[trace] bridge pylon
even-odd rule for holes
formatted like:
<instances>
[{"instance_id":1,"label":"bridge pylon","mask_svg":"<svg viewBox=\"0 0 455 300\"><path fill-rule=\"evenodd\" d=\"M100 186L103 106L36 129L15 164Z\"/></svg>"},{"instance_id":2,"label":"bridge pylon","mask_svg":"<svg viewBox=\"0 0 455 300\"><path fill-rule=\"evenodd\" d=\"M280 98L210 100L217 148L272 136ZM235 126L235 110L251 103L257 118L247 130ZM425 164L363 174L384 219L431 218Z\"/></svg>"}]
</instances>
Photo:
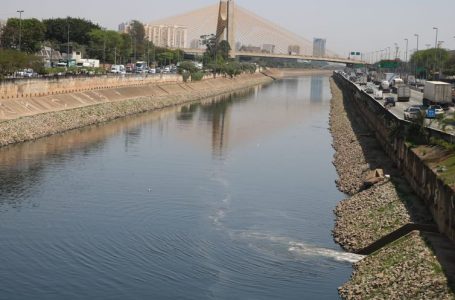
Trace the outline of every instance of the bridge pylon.
<instances>
[{"instance_id":1,"label":"bridge pylon","mask_svg":"<svg viewBox=\"0 0 455 300\"><path fill-rule=\"evenodd\" d=\"M231 58L235 58L235 13L235 5L234 0L220 0L218 19L216 34L216 43L219 44L222 40L226 40L229 44L231 48L229 55Z\"/></svg>"}]
</instances>

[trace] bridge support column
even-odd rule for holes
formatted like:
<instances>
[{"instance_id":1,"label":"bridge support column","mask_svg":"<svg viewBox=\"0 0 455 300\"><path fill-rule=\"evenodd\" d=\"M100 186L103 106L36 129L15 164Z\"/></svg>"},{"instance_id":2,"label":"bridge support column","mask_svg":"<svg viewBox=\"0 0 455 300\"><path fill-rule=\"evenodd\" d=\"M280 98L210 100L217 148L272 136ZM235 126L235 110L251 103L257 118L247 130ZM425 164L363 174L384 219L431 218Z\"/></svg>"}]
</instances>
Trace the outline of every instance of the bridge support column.
<instances>
[{"instance_id":1,"label":"bridge support column","mask_svg":"<svg viewBox=\"0 0 455 300\"><path fill-rule=\"evenodd\" d=\"M226 40L229 44L231 48L229 55L231 58L235 58L235 32L236 28L235 19L235 4L234 0L220 0L218 19L217 29L216 34L216 43L219 44L222 40Z\"/></svg>"}]
</instances>

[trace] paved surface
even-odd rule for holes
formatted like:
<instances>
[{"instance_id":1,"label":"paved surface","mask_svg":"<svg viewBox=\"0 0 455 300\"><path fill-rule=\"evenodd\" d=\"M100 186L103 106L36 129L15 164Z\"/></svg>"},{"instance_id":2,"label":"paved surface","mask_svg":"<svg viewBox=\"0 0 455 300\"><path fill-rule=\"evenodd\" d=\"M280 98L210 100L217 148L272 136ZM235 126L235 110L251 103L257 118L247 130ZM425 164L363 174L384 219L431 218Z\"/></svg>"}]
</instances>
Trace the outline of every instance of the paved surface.
<instances>
[{"instance_id":1,"label":"paved surface","mask_svg":"<svg viewBox=\"0 0 455 300\"><path fill-rule=\"evenodd\" d=\"M411 99L407 102L402 101L400 102L396 102L396 106L391 108L390 111L398 118L404 120L404 110L409 107L415 105L423 105L423 93L411 89ZM442 130L442 127L438 120L434 120L426 119L425 121L427 126L434 129ZM358 88L363 90L367 87L372 87L375 93L379 91L379 87L373 83L369 82L366 86L361 86L356 84ZM455 128L452 126L447 126L445 129L446 132L453 134L455 134ZM383 93L384 99L387 97L393 97L397 100L397 95L392 93ZM452 108L444 115L449 116L454 116L454 109ZM372 93L371 97L376 101L382 105L384 104L384 100L375 100Z\"/></svg>"}]
</instances>

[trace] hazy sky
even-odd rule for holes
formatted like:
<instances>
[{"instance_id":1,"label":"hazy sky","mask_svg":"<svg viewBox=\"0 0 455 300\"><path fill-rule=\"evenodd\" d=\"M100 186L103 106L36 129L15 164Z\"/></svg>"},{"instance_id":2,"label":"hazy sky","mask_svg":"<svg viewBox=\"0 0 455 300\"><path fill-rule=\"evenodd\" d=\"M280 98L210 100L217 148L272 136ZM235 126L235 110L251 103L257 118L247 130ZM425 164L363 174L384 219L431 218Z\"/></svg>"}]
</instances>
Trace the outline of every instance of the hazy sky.
<instances>
[{"instance_id":1,"label":"hazy sky","mask_svg":"<svg viewBox=\"0 0 455 300\"><path fill-rule=\"evenodd\" d=\"M426 44L435 45L435 26L440 28L438 40L444 41L443 48L455 49L455 0L436 0L432 1L420 0L389 0L373 1L351 0L280 0L276 1L254 0L237 0L237 4L310 40L314 37L327 38L327 47L344 57L351 50L366 52L376 51L388 47L394 48L394 44L398 43L403 52L405 47L404 38L409 38L409 50L416 48L415 32L420 35L420 49L426 48ZM129 0L125 1L91 0L64 1L42 0L1 0L0 19L17 16L16 10L25 9L24 18L35 17L39 19L53 17L80 17L92 20L107 28L116 29L119 23L132 19L148 22L186 12L219 2L215 0Z\"/></svg>"}]
</instances>

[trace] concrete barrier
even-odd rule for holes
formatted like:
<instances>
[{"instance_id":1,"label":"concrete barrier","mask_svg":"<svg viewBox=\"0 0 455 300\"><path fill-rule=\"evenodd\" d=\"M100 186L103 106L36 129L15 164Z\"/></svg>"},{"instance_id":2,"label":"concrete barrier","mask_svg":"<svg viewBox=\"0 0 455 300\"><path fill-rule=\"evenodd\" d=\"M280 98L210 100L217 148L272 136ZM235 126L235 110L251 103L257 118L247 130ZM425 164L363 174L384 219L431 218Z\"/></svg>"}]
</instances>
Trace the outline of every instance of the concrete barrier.
<instances>
[{"instance_id":1,"label":"concrete barrier","mask_svg":"<svg viewBox=\"0 0 455 300\"><path fill-rule=\"evenodd\" d=\"M136 74L138 75L120 76L105 75L101 76L66 76L60 77L58 76L52 77L21 79L0 80L0 99L6 99L23 98L45 96L55 94L59 94L68 93L76 91L84 91L96 89L116 88L120 87L144 85L154 83L177 82L182 82L182 76L177 74L164 74L158 75Z\"/></svg>"}]
</instances>

